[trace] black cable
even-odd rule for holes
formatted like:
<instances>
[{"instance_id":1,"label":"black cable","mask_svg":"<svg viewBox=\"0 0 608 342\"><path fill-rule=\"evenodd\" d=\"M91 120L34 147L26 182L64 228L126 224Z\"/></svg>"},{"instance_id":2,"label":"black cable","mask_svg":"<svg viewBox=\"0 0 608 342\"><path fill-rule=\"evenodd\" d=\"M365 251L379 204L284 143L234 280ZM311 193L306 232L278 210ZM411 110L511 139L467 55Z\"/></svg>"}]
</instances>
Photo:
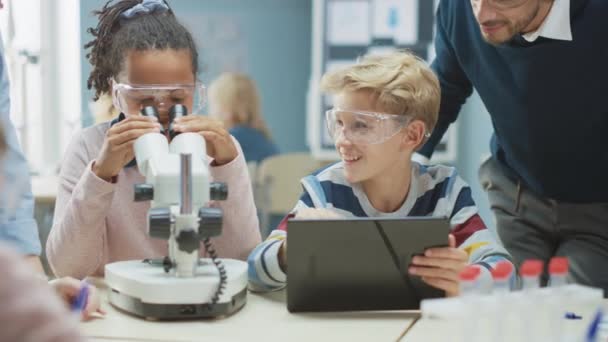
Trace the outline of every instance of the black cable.
<instances>
[{"instance_id":1,"label":"black cable","mask_svg":"<svg viewBox=\"0 0 608 342\"><path fill-rule=\"evenodd\" d=\"M218 302L221 295L222 295L227 283L227 276L225 268L222 262L218 257L216 251L212 245L209 236L203 240L205 248L211 259L213 263L216 267L219 273L220 279L219 285L208 306L208 309L211 310L213 306Z\"/></svg>"}]
</instances>

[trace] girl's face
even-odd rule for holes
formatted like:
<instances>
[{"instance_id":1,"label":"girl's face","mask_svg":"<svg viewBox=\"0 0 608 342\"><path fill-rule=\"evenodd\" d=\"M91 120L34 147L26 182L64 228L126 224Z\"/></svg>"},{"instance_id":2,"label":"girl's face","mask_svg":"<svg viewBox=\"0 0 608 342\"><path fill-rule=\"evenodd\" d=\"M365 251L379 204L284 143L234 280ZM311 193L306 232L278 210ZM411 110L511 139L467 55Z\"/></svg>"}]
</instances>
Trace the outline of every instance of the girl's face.
<instances>
[{"instance_id":1,"label":"girl's face","mask_svg":"<svg viewBox=\"0 0 608 342\"><path fill-rule=\"evenodd\" d=\"M195 85L196 81L194 73L192 69L191 54L189 50L159 50L131 51L127 54L125 66L117 81L125 84L144 87L150 85L167 86L166 88L152 89L131 92L127 101L129 108L134 107L132 111L138 112L145 106L152 105L156 107L159 113L161 125L167 127L169 123L169 110L173 104L184 104L189 110L189 114L193 109L194 92L178 88L171 90L171 85Z\"/></svg>"}]
</instances>

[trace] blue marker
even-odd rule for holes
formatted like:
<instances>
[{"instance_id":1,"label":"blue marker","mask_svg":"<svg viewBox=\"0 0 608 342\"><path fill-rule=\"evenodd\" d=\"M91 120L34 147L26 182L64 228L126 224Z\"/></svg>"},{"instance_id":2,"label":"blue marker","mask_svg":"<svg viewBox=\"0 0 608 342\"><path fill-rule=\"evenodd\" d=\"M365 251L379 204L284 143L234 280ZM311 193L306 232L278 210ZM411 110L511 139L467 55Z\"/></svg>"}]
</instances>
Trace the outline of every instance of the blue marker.
<instances>
[{"instance_id":1,"label":"blue marker","mask_svg":"<svg viewBox=\"0 0 608 342\"><path fill-rule=\"evenodd\" d=\"M582 319L582 316L576 315L575 313L571 312L566 312L564 316L564 318L568 319L577 320Z\"/></svg>"},{"instance_id":2,"label":"blue marker","mask_svg":"<svg viewBox=\"0 0 608 342\"><path fill-rule=\"evenodd\" d=\"M89 285L85 282L83 282L80 288L78 295L72 303L71 306L71 310L74 312L82 312L86 307L88 301L89 291Z\"/></svg>"},{"instance_id":3,"label":"blue marker","mask_svg":"<svg viewBox=\"0 0 608 342\"><path fill-rule=\"evenodd\" d=\"M603 314L601 310L598 310L598 311L590 325L589 325L586 336L586 342L595 342L598 336L599 328L599 327L601 323Z\"/></svg>"}]
</instances>

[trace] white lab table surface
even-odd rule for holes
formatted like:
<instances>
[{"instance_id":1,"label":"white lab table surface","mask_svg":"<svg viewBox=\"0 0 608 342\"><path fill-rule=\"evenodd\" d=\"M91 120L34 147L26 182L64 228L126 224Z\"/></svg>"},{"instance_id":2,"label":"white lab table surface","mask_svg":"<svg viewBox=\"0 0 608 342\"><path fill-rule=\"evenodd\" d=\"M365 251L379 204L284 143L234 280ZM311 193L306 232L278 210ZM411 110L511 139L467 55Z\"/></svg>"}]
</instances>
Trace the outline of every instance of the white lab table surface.
<instances>
[{"instance_id":1,"label":"white lab table surface","mask_svg":"<svg viewBox=\"0 0 608 342\"><path fill-rule=\"evenodd\" d=\"M393 341L400 340L404 331L413 323L419 313L404 311L359 312L322 313L306 313L292 314L286 310L286 290L264 294L248 293L246 305L232 316L219 319L210 319L183 321L151 321L136 317L118 310L110 305L107 300L107 291L102 284L98 284L103 298L103 308L108 312L105 318L80 323L83 332L91 341L176 341L266 341Z\"/></svg>"},{"instance_id":2,"label":"white lab table surface","mask_svg":"<svg viewBox=\"0 0 608 342\"><path fill-rule=\"evenodd\" d=\"M543 336L535 336L534 331L530 332L522 331L498 331L478 326L463 326L457 322L435 319L428 319L424 318L419 320L414 324L401 341L406 342L431 342L438 341L464 342L491 341L526 342L530 341L549 342L574 342L585 341L585 337L589 326L594 317L594 314L587 314L581 319L572 320L566 319L560 322L559 326L549 327L551 329L558 329L559 340L550 339ZM600 327L598 341L606 341L608 337L608 322L604 322ZM608 303L605 299L604 308L608 308ZM537 324L537 322L530 322L530 324Z\"/></svg>"}]
</instances>

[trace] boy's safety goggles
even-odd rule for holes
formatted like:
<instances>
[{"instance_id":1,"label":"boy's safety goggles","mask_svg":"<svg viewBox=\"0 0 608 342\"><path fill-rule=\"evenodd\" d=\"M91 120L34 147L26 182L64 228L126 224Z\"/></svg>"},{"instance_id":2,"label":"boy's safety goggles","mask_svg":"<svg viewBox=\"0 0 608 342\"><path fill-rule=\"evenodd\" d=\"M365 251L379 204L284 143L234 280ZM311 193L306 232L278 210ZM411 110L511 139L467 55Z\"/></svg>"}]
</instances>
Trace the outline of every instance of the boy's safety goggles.
<instances>
[{"instance_id":1,"label":"boy's safety goggles","mask_svg":"<svg viewBox=\"0 0 608 342\"><path fill-rule=\"evenodd\" d=\"M345 138L354 144L361 144L365 145L378 144L382 143L394 136L404 127L409 123L411 117L404 115L399 115L359 111L344 110L339 108L336 108L326 111L326 121L329 133L334 142L343 134Z\"/></svg>"},{"instance_id":2,"label":"boy's safety goggles","mask_svg":"<svg viewBox=\"0 0 608 342\"><path fill-rule=\"evenodd\" d=\"M147 106L155 106L160 112L168 110L175 104L181 104L187 107L189 113L199 113L204 105L205 97L205 87L202 83L186 84L143 85L138 85L113 82L112 94L114 106L126 115L139 115L141 109Z\"/></svg>"}]
</instances>

